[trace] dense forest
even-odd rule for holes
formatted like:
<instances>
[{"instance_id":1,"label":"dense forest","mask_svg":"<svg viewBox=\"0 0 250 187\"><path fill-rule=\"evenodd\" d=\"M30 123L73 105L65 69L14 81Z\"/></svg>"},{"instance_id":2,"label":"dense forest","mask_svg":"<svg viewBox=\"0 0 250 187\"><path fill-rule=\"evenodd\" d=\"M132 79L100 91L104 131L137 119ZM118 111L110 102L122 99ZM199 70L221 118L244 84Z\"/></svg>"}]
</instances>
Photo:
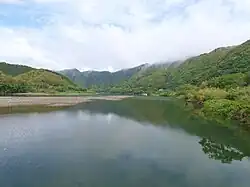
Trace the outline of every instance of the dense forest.
<instances>
[{"instance_id":1,"label":"dense forest","mask_svg":"<svg viewBox=\"0 0 250 187\"><path fill-rule=\"evenodd\" d=\"M7 95L15 93L26 93L30 92L41 93L45 93L68 92L81 92L86 90L81 88L74 83L66 77L58 73L49 70L41 69L35 69L27 66L7 64L8 63L0 63L0 95Z\"/></svg>"}]
</instances>

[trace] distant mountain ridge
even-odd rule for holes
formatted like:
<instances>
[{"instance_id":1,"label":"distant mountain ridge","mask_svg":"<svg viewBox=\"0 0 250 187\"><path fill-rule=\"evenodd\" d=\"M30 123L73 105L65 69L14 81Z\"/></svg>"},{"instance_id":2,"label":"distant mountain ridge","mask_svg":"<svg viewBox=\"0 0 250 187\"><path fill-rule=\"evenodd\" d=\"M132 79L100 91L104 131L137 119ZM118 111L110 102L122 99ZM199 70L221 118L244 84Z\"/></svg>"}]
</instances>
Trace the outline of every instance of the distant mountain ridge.
<instances>
[{"instance_id":1,"label":"distant mountain ridge","mask_svg":"<svg viewBox=\"0 0 250 187\"><path fill-rule=\"evenodd\" d=\"M122 69L118 71L114 72L104 71L84 71L82 72L77 69L68 69L60 71L58 72L66 76L71 80L80 86L89 88L90 87L102 87L102 88L111 86L119 84L130 79L135 75L144 74L145 72L152 71L156 69L163 69L168 68L171 64L176 63L174 64L178 65L182 62L178 61L174 62L169 62L150 64L146 63L132 68Z\"/></svg>"},{"instance_id":2,"label":"distant mountain ridge","mask_svg":"<svg viewBox=\"0 0 250 187\"><path fill-rule=\"evenodd\" d=\"M139 72L144 70L145 68L149 66L149 64L142 64L142 65L127 69L123 69L115 72L103 71L84 71L82 72L76 69L69 69L60 71L58 72L66 76L74 82L79 85L83 87L94 87L92 86L103 87L118 84L130 78L135 74Z\"/></svg>"},{"instance_id":3,"label":"distant mountain ridge","mask_svg":"<svg viewBox=\"0 0 250 187\"><path fill-rule=\"evenodd\" d=\"M155 91L161 89L165 89L174 88L184 84L200 85L213 78L229 74L242 73L246 73L250 71L250 40L249 40L237 46L223 47L215 49L213 51L189 58L183 61L166 62L151 64L146 63L132 68L124 69L115 72L103 71L84 71L82 72L77 69L68 69L56 72L44 70L62 77L70 82L85 88L99 88L96 90L110 90L110 88L114 88L114 93L118 93L122 90L129 93L141 91ZM4 74L14 77L30 71L37 71L37 69L27 66L7 64L8 63L0 63L0 71Z\"/></svg>"}]
</instances>

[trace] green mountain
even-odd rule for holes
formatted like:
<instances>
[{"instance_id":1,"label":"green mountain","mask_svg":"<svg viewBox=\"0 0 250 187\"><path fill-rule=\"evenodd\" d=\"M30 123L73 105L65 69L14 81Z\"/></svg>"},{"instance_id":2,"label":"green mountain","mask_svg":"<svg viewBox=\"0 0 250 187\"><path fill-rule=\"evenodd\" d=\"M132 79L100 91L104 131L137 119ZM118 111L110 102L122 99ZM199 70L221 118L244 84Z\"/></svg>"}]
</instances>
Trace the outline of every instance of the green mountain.
<instances>
[{"instance_id":1,"label":"green mountain","mask_svg":"<svg viewBox=\"0 0 250 187\"><path fill-rule=\"evenodd\" d=\"M13 64L9 64L5 62L0 62L0 71L3 71L1 72L7 75L16 76L20 74L28 72L32 70L34 70L34 68L28 66Z\"/></svg>"},{"instance_id":2,"label":"green mountain","mask_svg":"<svg viewBox=\"0 0 250 187\"><path fill-rule=\"evenodd\" d=\"M217 49L209 53L201 55L200 56L191 58L187 60L177 68L176 68L171 71L167 72L167 81L168 86L172 86L184 84L189 84L200 85L204 81L210 80L210 79L228 74L241 73L245 73L250 71L250 40L240 45L232 47L222 48Z\"/></svg>"},{"instance_id":3,"label":"green mountain","mask_svg":"<svg viewBox=\"0 0 250 187\"><path fill-rule=\"evenodd\" d=\"M75 69L64 70L59 72L60 73L66 76L71 80L77 84L83 87L105 87L113 85L118 84L130 78L135 74L138 73L144 69L148 66L148 64L144 64L133 68L127 69L122 70L114 72L102 71L88 71L80 72L79 70Z\"/></svg>"},{"instance_id":4,"label":"green mountain","mask_svg":"<svg viewBox=\"0 0 250 187\"><path fill-rule=\"evenodd\" d=\"M111 92L126 92L130 93L145 92L154 92L160 89L174 89L182 85L187 84L198 86L202 84L208 84L216 81L222 80L231 82L228 79L235 80L234 84L235 86L239 85L246 84L247 80L247 75L250 71L250 40L240 45L231 47L219 48L207 53L194 57L188 59L181 63L171 63L168 67L162 68L156 68L149 71L145 71L142 73L138 73L133 76L128 80L119 85L112 86ZM241 73L245 75L242 76L236 73ZM242 79L244 79L245 83L242 83Z\"/></svg>"},{"instance_id":5,"label":"green mountain","mask_svg":"<svg viewBox=\"0 0 250 187\"><path fill-rule=\"evenodd\" d=\"M220 121L220 119L224 124L226 120L234 121L250 129L250 47L250 41L246 42L237 46L223 48L219 48L210 52L194 57L190 58L179 64L174 63L164 68L157 68L138 73L131 77L129 80L125 81L121 84L113 86L107 90L109 92L113 94L141 94L146 93L156 95L181 98L185 100L187 105L191 105L192 108L196 109L198 114L211 119Z\"/></svg>"},{"instance_id":6,"label":"green mountain","mask_svg":"<svg viewBox=\"0 0 250 187\"><path fill-rule=\"evenodd\" d=\"M83 91L83 89L79 87L65 76L55 72L49 70L39 69L32 68L27 66L15 65L5 63L1 63L0 70L0 95L4 95L12 93L16 93L37 92L43 92L47 93L52 92L65 92L69 91L72 92L79 91Z\"/></svg>"}]
</instances>

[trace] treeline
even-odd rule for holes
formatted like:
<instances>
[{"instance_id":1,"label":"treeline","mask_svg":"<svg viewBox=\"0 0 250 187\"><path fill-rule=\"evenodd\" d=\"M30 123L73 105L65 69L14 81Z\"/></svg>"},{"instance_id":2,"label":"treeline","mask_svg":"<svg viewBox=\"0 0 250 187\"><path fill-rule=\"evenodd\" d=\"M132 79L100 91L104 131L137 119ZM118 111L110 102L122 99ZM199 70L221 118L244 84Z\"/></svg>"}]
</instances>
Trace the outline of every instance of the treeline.
<instances>
[{"instance_id":1,"label":"treeline","mask_svg":"<svg viewBox=\"0 0 250 187\"><path fill-rule=\"evenodd\" d=\"M29 92L29 90L27 86L28 85L23 84L19 84L15 83L16 84L10 83L12 84L8 83L0 83L0 95L8 95L14 93L25 93Z\"/></svg>"}]
</instances>

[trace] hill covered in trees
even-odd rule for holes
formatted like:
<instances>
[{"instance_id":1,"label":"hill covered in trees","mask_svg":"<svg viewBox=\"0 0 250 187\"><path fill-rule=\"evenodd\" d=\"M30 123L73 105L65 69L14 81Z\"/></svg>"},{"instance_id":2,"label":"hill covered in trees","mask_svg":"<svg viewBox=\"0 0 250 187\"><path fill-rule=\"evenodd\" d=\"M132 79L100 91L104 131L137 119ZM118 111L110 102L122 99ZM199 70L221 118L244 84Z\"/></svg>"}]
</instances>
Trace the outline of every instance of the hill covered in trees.
<instances>
[{"instance_id":1,"label":"hill covered in trees","mask_svg":"<svg viewBox=\"0 0 250 187\"><path fill-rule=\"evenodd\" d=\"M187 103L192 103L192 106L200 108L199 113L204 116L213 118L217 117L223 119L235 120L250 127L250 45L250 41L246 41L245 43L237 46L223 48L219 48L208 53L187 59L182 63L177 65L174 63L165 68L158 68L146 71L140 74L136 74L129 79L121 84L110 87L107 91L113 94L138 94L147 93L151 95L171 96L185 99Z\"/></svg>"},{"instance_id":2,"label":"hill covered in trees","mask_svg":"<svg viewBox=\"0 0 250 187\"><path fill-rule=\"evenodd\" d=\"M58 73L49 70L41 69L37 69L26 66L19 65L15 65L4 63L0 63L0 95L6 95L14 93L40 92L48 93L59 92L77 92L84 91L84 89L79 87L74 83L66 77Z\"/></svg>"},{"instance_id":3,"label":"hill covered in trees","mask_svg":"<svg viewBox=\"0 0 250 187\"><path fill-rule=\"evenodd\" d=\"M90 88L90 87L101 88L105 88L112 85L119 84L126 80L127 80L133 76L133 75L138 73L145 69L145 68L149 66L148 64L144 64L133 68L120 70L120 71L113 72L105 71L86 71L80 72L79 70L75 69L63 70L58 73L60 73L66 76L74 82L80 86Z\"/></svg>"},{"instance_id":4,"label":"hill covered in trees","mask_svg":"<svg viewBox=\"0 0 250 187\"><path fill-rule=\"evenodd\" d=\"M1 72L7 75L14 76L16 76L20 74L28 72L32 70L34 70L34 68L28 66L13 64L9 64L5 62L0 62L0 71L3 71Z\"/></svg>"},{"instance_id":5,"label":"hill covered in trees","mask_svg":"<svg viewBox=\"0 0 250 187\"><path fill-rule=\"evenodd\" d=\"M175 89L180 86L185 84L189 84L193 85L198 86L209 84L211 86L217 84L215 81L220 81L218 84L222 84L226 86L225 84L232 84L232 86L241 86L247 82L247 76L250 71L250 40L240 45L232 47L220 48L214 50L208 53L204 54L194 57L190 58L179 64L173 63L167 67L163 68L157 68L135 74L128 80L125 81L121 84L113 86L110 90L112 92L123 92L128 93L147 92L155 92L161 89ZM243 73L246 77L244 78L240 75ZM244 79L246 82L242 84L242 79ZM234 80L234 83L230 82L230 80ZM221 81L226 81L224 83Z\"/></svg>"}]
</instances>

